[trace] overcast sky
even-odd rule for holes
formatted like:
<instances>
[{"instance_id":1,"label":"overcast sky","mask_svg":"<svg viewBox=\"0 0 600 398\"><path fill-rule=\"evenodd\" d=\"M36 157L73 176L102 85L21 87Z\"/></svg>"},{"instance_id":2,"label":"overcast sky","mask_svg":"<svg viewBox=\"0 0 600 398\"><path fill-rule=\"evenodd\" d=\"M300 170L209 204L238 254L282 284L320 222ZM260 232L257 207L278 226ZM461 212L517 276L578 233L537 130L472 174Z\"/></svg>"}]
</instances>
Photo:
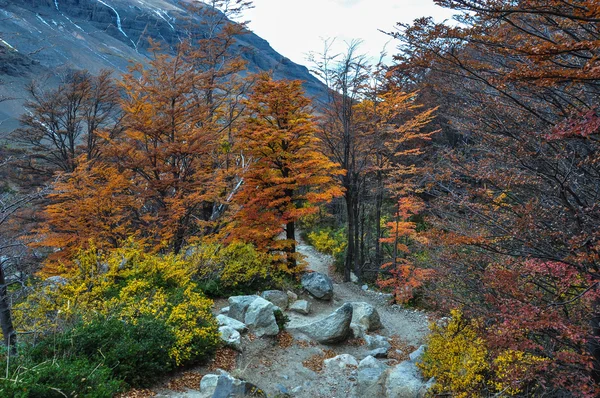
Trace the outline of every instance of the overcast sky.
<instances>
[{"instance_id":1,"label":"overcast sky","mask_svg":"<svg viewBox=\"0 0 600 398\"><path fill-rule=\"evenodd\" d=\"M432 16L439 21L450 18L452 13L435 5L432 0L253 0L255 8L245 12L245 19L250 20L250 29L269 42L275 50L297 63L307 65L307 54L311 51L319 53L323 50L323 38L337 38L335 51L341 51L345 41L349 42L353 39L363 39L360 52L376 58L390 38L377 30L393 31L396 22L410 22L422 16ZM395 53L393 41L387 47L387 53Z\"/></svg>"}]
</instances>

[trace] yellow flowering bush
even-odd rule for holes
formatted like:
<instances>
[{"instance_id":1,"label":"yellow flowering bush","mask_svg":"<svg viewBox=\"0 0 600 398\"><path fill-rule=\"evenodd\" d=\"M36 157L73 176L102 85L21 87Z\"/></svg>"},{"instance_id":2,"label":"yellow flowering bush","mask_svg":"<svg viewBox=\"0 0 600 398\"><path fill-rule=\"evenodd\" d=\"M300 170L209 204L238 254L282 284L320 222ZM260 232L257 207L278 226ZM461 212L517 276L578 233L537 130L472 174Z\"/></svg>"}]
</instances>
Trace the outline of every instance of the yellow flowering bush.
<instances>
[{"instance_id":1,"label":"yellow flowering bush","mask_svg":"<svg viewBox=\"0 0 600 398\"><path fill-rule=\"evenodd\" d=\"M493 360L494 373L493 374L493 380L491 384L494 389L507 395L519 395L522 391L522 384L530 380L531 376L537 374L536 372L531 372L533 368L543 367L548 363L548 359L520 351L508 349L502 352Z\"/></svg>"},{"instance_id":2,"label":"yellow flowering bush","mask_svg":"<svg viewBox=\"0 0 600 398\"><path fill-rule=\"evenodd\" d=\"M178 366L205 358L219 345L218 328L211 311L213 302L205 296L192 279L194 267L180 256L168 255L162 256L146 254L140 246L132 245L128 248L116 250L106 255L99 254L94 248L80 253L76 260L77 268L61 283L49 284L15 307L15 321L19 329L40 330L56 330L67 324L81 320L85 323L93 321L97 316L114 317L135 325L140 319L152 318L163 322L175 337L175 341L168 353Z\"/></svg>"},{"instance_id":3,"label":"yellow flowering bush","mask_svg":"<svg viewBox=\"0 0 600 398\"><path fill-rule=\"evenodd\" d=\"M343 231L335 231L329 228L310 232L307 235L309 242L320 252L332 255L333 257L337 257L345 251L346 247L346 241L342 232Z\"/></svg>"},{"instance_id":4,"label":"yellow flowering bush","mask_svg":"<svg viewBox=\"0 0 600 398\"><path fill-rule=\"evenodd\" d=\"M488 352L484 340L477 335L477 325L475 321L467 320L459 310L453 310L449 321L445 327L432 323L430 327L431 333L427 340L427 349L422 360L418 365L426 378L435 377L436 383L432 390L436 393L452 393L454 397L463 398L480 396L480 392L484 386L485 375L489 368L487 360Z\"/></svg>"},{"instance_id":5,"label":"yellow flowering bush","mask_svg":"<svg viewBox=\"0 0 600 398\"><path fill-rule=\"evenodd\" d=\"M200 280L209 280L218 281L219 287L226 289L241 287L250 287L263 282L268 279L272 281L277 280L280 276L272 257L267 254L259 252L251 244L235 241L226 246L215 243L203 243L190 248L189 262L195 265L194 271Z\"/></svg>"}]
</instances>

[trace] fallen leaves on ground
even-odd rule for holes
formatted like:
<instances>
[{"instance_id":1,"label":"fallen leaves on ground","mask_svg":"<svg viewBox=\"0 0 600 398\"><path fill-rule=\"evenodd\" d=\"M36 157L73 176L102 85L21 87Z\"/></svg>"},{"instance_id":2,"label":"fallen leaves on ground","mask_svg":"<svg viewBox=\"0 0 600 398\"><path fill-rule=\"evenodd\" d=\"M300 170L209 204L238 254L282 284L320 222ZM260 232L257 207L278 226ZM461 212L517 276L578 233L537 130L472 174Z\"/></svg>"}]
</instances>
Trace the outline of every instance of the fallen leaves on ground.
<instances>
[{"instance_id":1,"label":"fallen leaves on ground","mask_svg":"<svg viewBox=\"0 0 600 398\"><path fill-rule=\"evenodd\" d=\"M235 369L237 360L238 352L233 349L228 347L224 347L217 350L214 358L211 362L210 366L210 370L215 371L213 370L222 369L228 371Z\"/></svg>"},{"instance_id":2,"label":"fallen leaves on ground","mask_svg":"<svg viewBox=\"0 0 600 398\"><path fill-rule=\"evenodd\" d=\"M320 354L316 354L304 361L302 363L304 367L314 371L315 372L320 372L323 368L323 361L334 357L337 355L333 350L327 349Z\"/></svg>"},{"instance_id":3,"label":"fallen leaves on ground","mask_svg":"<svg viewBox=\"0 0 600 398\"><path fill-rule=\"evenodd\" d=\"M277 335L277 342L279 347L283 349L284 349L288 348L292 346L294 342L294 338L293 337L289 332L283 331Z\"/></svg>"},{"instance_id":4,"label":"fallen leaves on ground","mask_svg":"<svg viewBox=\"0 0 600 398\"><path fill-rule=\"evenodd\" d=\"M115 398L146 398L155 397L156 395L157 394L153 391L148 389L133 389L126 392L116 395Z\"/></svg>"},{"instance_id":5,"label":"fallen leaves on ground","mask_svg":"<svg viewBox=\"0 0 600 398\"><path fill-rule=\"evenodd\" d=\"M389 339L391 346L390 350L388 352L388 358L395 360L399 362L404 361L409 359L409 354L416 350L416 347L407 343L408 342L397 335L392 335Z\"/></svg>"},{"instance_id":6,"label":"fallen leaves on ground","mask_svg":"<svg viewBox=\"0 0 600 398\"><path fill-rule=\"evenodd\" d=\"M359 347L363 346L367 343L366 342L363 338L352 338L347 340L346 344L350 346Z\"/></svg>"},{"instance_id":7,"label":"fallen leaves on ground","mask_svg":"<svg viewBox=\"0 0 600 398\"><path fill-rule=\"evenodd\" d=\"M189 371L177 376L177 377L170 380L165 386L167 389L175 391L184 391L187 389L198 390L200 385L200 381L203 375L197 372Z\"/></svg>"}]
</instances>

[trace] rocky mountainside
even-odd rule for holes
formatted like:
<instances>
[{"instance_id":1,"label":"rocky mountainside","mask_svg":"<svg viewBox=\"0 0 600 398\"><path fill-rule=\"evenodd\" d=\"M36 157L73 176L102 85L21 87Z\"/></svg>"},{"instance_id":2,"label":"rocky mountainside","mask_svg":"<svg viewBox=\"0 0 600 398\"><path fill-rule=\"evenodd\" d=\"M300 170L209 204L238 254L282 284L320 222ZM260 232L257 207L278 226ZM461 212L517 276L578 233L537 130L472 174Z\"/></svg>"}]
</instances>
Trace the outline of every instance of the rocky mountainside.
<instances>
[{"instance_id":1,"label":"rocky mountainside","mask_svg":"<svg viewBox=\"0 0 600 398\"><path fill-rule=\"evenodd\" d=\"M0 132L13 130L17 124L16 118L23 112L22 102L26 95L24 87L32 79L46 79L49 85L55 83L61 74L71 69L87 69L94 73L105 68L124 73L131 62L144 62L148 60L148 38L161 43L167 48L172 47L186 36L186 32L201 28L200 16L190 17L185 8L185 3L195 0L0 0L0 98L13 98L0 104ZM233 49L247 60L249 71L273 70L275 78L300 79L304 81L307 94L317 97L324 87L311 75L306 67L294 63L271 48L267 41L251 33L239 37Z\"/></svg>"}]
</instances>

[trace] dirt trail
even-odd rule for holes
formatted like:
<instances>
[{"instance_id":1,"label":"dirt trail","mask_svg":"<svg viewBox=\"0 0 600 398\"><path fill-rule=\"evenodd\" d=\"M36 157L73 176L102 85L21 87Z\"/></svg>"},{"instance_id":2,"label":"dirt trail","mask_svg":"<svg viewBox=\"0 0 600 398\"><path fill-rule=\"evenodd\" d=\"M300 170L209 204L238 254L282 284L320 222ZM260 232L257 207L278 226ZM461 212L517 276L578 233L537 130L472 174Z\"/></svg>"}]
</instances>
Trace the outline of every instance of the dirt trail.
<instances>
[{"instance_id":1,"label":"dirt trail","mask_svg":"<svg viewBox=\"0 0 600 398\"><path fill-rule=\"evenodd\" d=\"M369 350L365 345L345 343L333 346L325 346L310 341L302 340L302 336L292 336L296 339L289 344L282 345L277 339L261 338L250 339L246 334L242 342L243 348L237 359L237 368L230 372L233 376L244 379L260 387L266 392L268 397L277 397L286 396L302 398L314 398L355 397L356 385L356 369L346 374L326 372L316 372L303 365L305 361L314 362L317 356L347 354L354 355L359 362L368 355ZM420 345L427 332L428 318L424 312L404 309L396 305L389 305L389 296L369 289L365 291L358 284L340 282L333 274L334 283L334 296L332 301L326 302L315 299L300 291L299 298L311 302L311 314L306 316L287 311L286 314L290 320L287 326L291 328L312 322L327 316L346 302L367 302L376 307L384 327L373 334L388 336L398 336L408 344L416 347ZM310 270L323 273L328 275L333 261L332 257L319 252L299 238L297 249L304 256ZM161 390L157 397L180 398L198 398L198 391L176 392ZM215 312L228 304L224 299L216 303ZM195 370L202 374L214 373L203 367Z\"/></svg>"},{"instance_id":2,"label":"dirt trail","mask_svg":"<svg viewBox=\"0 0 600 398\"><path fill-rule=\"evenodd\" d=\"M428 316L423 312L406 309L396 305L389 305L389 296L373 290L363 291L361 286L351 282L339 282L334 284L334 298L332 303L317 302L313 301L313 307L314 313L310 315L313 318L324 312L330 314L332 307L336 308L347 302L366 302L376 307L384 327L378 334L389 336L394 335L399 335L409 343L413 345L419 345L428 330ZM328 275L335 281L336 277L330 274L330 266L333 262L333 258L318 251L299 238L297 248L298 252L305 256L309 269Z\"/></svg>"}]
</instances>

